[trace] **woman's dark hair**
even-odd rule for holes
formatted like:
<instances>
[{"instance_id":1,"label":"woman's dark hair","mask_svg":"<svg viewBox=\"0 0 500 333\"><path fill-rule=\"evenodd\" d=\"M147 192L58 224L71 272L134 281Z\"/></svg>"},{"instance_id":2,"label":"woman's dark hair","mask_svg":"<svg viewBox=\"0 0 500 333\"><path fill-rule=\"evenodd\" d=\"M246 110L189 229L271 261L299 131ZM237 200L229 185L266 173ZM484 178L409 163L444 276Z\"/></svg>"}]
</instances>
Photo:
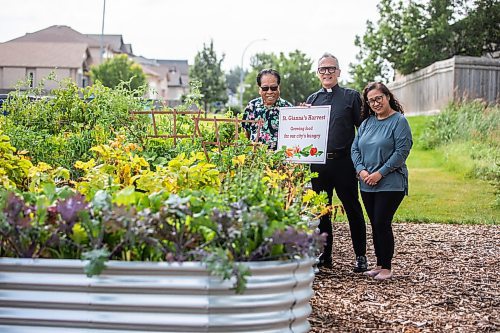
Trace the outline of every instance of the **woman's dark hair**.
<instances>
[{"instance_id":1,"label":"woman's dark hair","mask_svg":"<svg viewBox=\"0 0 500 333\"><path fill-rule=\"evenodd\" d=\"M263 75L265 75L269 74L275 76L275 77L277 80L277 84L280 85L280 79L281 81L280 75L276 70L272 69L262 69L258 74L256 80L259 87L261 86L261 79Z\"/></svg>"},{"instance_id":2,"label":"woman's dark hair","mask_svg":"<svg viewBox=\"0 0 500 333\"><path fill-rule=\"evenodd\" d=\"M381 82L369 82L363 91L363 102L361 116L363 120L369 117L369 115L373 115L376 114L372 111L367 99L368 92L375 89L379 90L385 95L389 98L389 104L392 109L404 115L404 111L402 106L399 102L394 96L392 92Z\"/></svg>"}]
</instances>

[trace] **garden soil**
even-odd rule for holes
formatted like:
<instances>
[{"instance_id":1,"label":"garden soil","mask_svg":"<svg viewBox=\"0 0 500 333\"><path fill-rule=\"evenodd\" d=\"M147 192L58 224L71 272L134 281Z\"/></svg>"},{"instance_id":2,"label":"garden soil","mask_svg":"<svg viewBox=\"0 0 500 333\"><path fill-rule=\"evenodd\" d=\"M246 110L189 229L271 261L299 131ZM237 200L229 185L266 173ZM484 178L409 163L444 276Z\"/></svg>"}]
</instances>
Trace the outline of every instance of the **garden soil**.
<instances>
[{"instance_id":1,"label":"garden soil","mask_svg":"<svg viewBox=\"0 0 500 333\"><path fill-rule=\"evenodd\" d=\"M312 332L490 332L500 332L500 225L405 224L393 224L396 246L393 264L394 279L379 282L362 274L352 273L353 252L347 223L334 223L333 269L323 269L317 273L313 285L315 293L311 301L312 312L309 318ZM368 259L372 267L375 261L371 232L368 226Z\"/></svg>"}]
</instances>

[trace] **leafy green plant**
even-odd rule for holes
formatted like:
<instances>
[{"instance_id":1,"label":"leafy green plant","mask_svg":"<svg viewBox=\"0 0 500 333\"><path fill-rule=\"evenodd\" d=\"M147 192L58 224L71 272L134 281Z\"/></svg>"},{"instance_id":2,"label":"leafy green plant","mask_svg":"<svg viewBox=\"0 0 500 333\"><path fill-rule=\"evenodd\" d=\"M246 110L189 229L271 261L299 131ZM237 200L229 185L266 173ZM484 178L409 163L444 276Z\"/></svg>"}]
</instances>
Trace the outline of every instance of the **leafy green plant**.
<instances>
[{"instance_id":1,"label":"leafy green plant","mask_svg":"<svg viewBox=\"0 0 500 333\"><path fill-rule=\"evenodd\" d=\"M134 96L143 91L130 91L121 85L114 89L107 88L97 83L90 87L78 88L74 82L67 80L59 83L59 87L51 91L51 98L40 97L43 86L27 91L17 91L11 94L2 106L7 115L0 118L0 127L4 133L10 137L13 146L26 153L33 163L44 162L56 167L63 167L69 170L74 178L80 176L80 172L73 167L74 163L78 160L86 160L91 157L90 148L99 144L105 143L110 139L121 133L125 133L132 141L142 143L147 132L148 116L140 116L131 118L130 111L140 108L140 100Z\"/></svg>"},{"instance_id":2,"label":"leafy green plant","mask_svg":"<svg viewBox=\"0 0 500 333\"><path fill-rule=\"evenodd\" d=\"M304 187L313 175L306 166L284 163L283 158L265 148L248 150L245 154L235 155L236 150L232 149L214 152L219 158L220 169L205 160L205 153L193 151L188 158L184 153L170 161L167 166L157 168L155 177L149 178L152 171L139 168L137 174L124 177L123 169L133 169L134 160L126 149L129 145L118 140L109 146L100 146L95 149L100 155L98 161L106 162L99 166L92 160L88 162L88 169L107 176L108 185L94 181L104 177L88 178L95 186L76 186L84 191L93 187L86 197L79 193L59 195L52 183L39 193L25 195L24 199L12 193L6 194L1 202L2 255L62 258L81 256L90 261L85 271L89 275L98 274L105 266L105 260L181 261L202 260L213 273L223 278L235 277L235 288L237 292L243 291L248 273L241 262L247 261L288 259L316 255L325 239L308 228L308 220L326 213L326 196L313 194ZM145 179L157 180L155 186L145 191Z\"/></svg>"},{"instance_id":3,"label":"leafy green plant","mask_svg":"<svg viewBox=\"0 0 500 333\"><path fill-rule=\"evenodd\" d=\"M0 184L5 188L14 188L24 183L27 177L29 169L33 164L22 155L15 155L16 148L11 145L9 137L5 135L4 136L0 130Z\"/></svg>"},{"instance_id":4,"label":"leafy green plant","mask_svg":"<svg viewBox=\"0 0 500 333\"><path fill-rule=\"evenodd\" d=\"M140 65L136 63L124 54L118 55L106 60L100 65L92 67L90 71L91 78L94 82L99 81L106 87L114 88L124 83L127 88L132 91L136 91L147 83L146 77ZM142 94L137 95L141 96Z\"/></svg>"},{"instance_id":5,"label":"leafy green plant","mask_svg":"<svg viewBox=\"0 0 500 333\"><path fill-rule=\"evenodd\" d=\"M4 213L0 215L0 255L28 258L48 257L57 258L75 258L81 255L80 248L72 234L77 220L76 216L84 211L86 206L82 198L67 188L57 188L50 184L46 184L40 193L26 193L23 197L12 192L0 191L0 207ZM61 217L57 218L59 213Z\"/></svg>"},{"instance_id":6,"label":"leafy green plant","mask_svg":"<svg viewBox=\"0 0 500 333\"><path fill-rule=\"evenodd\" d=\"M2 129L16 136L12 145L4 135L0 144L0 157L0 179L11 185L0 188L0 255L14 257L53 258L82 258L88 260L85 274L96 275L105 267L107 260L146 261L178 261L197 260L205 262L212 273L224 278L235 278L235 290L241 293L249 273L241 262L253 260L277 260L315 256L325 239L309 228L309 221L329 212L326 196L305 189L312 176L307 165L286 164L283 154L270 151L263 145L250 145L246 137L234 138L234 123L220 128L220 135L234 141L232 146L202 146L202 138L177 140L175 145L169 140L144 140L149 116L131 119L129 112L136 104L136 98L125 91L109 89L98 84L83 90L74 87L55 93L55 98L43 104L30 104L21 98L13 99L9 115L1 120ZM14 146L18 145L24 149L16 155ZM45 119L30 113L39 110ZM42 159L53 161L53 167ZM35 141L43 148L33 147Z\"/></svg>"}]
</instances>

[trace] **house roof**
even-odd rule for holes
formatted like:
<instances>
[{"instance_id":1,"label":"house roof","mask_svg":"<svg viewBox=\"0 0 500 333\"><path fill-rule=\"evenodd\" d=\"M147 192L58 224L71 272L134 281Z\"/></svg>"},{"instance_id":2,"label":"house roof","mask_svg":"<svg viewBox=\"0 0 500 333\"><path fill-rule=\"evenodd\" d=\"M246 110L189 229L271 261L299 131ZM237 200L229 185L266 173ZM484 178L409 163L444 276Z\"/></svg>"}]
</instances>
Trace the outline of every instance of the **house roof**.
<instances>
[{"instance_id":1,"label":"house roof","mask_svg":"<svg viewBox=\"0 0 500 333\"><path fill-rule=\"evenodd\" d=\"M157 60L155 59L151 59L141 56L133 56L132 59L136 62L140 64L141 64L158 67L159 66Z\"/></svg>"},{"instance_id":2,"label":"house roof","mask_svg":"<svg viewBox=\"0 0 500 333\"><path fill-rule=\"evenodd\" d=\"M27 33L23 36L14 39L7 42L52 42L75 43L85 43L92 47L96 43L95 39L89 37L67 26L61 25L54 25L47 28L31 33Z\"/></svg>"},{"instance_id":3,"label":"house roof","mask_svg":"<svg viewBox=\"0 0 500 333\"><path fill-rule=\"evenodd\" d=\"M162 59L164 60L156 60L162 70L166 72L168 79L168 85L173 87L174 86L183 87L188 86L189 78L189 68L187 60L168 60Z\"/></svg>"},{"instance_id":4,"label":"house roof","mask_svg":"<svg viewBox=\"0 0 500 333\"><path fill-rule=\"evenodd\" d=\"M168 86L173 87L183 87L187 86L189 81L188 74L188 69L189 69L187 60L165 60L149 59L142 56L136 56L132 59L142 65L143 69L148 68L148 70L155 72L160 78L167 77Z\"/></svg>"},{"instance_id":5,"label":"house roof","mask_svg":"<svg viewBox=\"0 0 500 333\"><path fill-rule=\"evenodd\" d=\"M83 63L89 58L87 43L41 42L7 42L5 43L0 43L0 66L5 67L21 67L74 68L81 68Z\"/></svg>"},{"instance_id":6,"label":"house roof","mask_svg":"<svg viewBox=\"0 0 500 333\"><path fill-rule=\"evenodd\" d=\"M109 45L114 52L122 52L131 54L131 45L129 44L124 44L122 35L114 35L104 34L103 36L102 34L103 41L105 45ZM101 45L100 44L101 35L99 34L86 34L84 35L96 41L97 41L97 46Z\"/></svg>"},{"instance_id":7,"label":"house roof","mask_svg":"<svg viewBox=\"0 0 500 333\"><path fill-rule=\"evenodd\" d=\"M79 43L85 43L92 48L99 48L101 44L101 34L83 34L75 30L68 26L60 25L54 25L49 27L32 33L28 33L22 36L9 41L10 42L56 42ZM123 41L122 35L103 35L103 46L111 48L115 52L120 53L122 52L132 54L132 48L131 44L124 44Z\"/></svg>"},{"instance_id":8,"label":"house roof","mask_svg":"<svg viewBox=\"0 0 500 333\"><path fill-rule=\"evenodd\" d=\"M141 64L141 66L145 74L151 76L155 76L160 78L164 77L161 74L161 73L156 72L157 68L151 67L147 65L143 64Z\"/></svg>"},{"instance_id":9,"label":"house roof","mask_svg":"<svg viewBox=\"0 0 500 333\"><path fill-rule=\"evenodd\" d=\"M170 70L174 70L180 72L181 75L188 75L189 71L188 61L186 60L159 60L161 59L157 60L157 61L160 66L164 66L166 67Z\"/></svg>"},{"instance_id":10,"label":"house roof","mask_svg":"<svg viewBox=\"0 0 500 333\"><path fill-rule=\"evenodd\" d=\"M132 47L133 46L129 43L125 44L123 44L123 48L127 54L133 54Z\"/></svg>"}]
</instances>

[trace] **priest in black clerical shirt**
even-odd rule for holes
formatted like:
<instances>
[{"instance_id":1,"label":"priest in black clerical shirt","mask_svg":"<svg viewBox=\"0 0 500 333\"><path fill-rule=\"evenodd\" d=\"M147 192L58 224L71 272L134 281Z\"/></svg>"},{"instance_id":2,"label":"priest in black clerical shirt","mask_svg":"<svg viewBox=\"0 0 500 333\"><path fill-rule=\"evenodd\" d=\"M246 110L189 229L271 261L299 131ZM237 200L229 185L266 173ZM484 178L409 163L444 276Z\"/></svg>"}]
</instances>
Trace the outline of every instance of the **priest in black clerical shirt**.
<instances>
[{"instance_id":1,"label":"priest in black clerical shirt","mask_svg":"<svg viewBox=\"0 0 500 333\"><path fill-rule=\"evenodd\" d=\"M358 91L338 86L338 78L340 72L338 60L333 54L326 53L319 59L317 74L323 88L307 97L306 104L315 106L320 105L331 105L326 164L312 164L310 169L320 175L312 180L312 187L316 192L325 191L331 203L334 188L344 208L348 218L355 257L354 272L362 272L368 270L368 265L366 257L366 226L358 194L358 183L355 170L350 154L351 146L355 136L355 128L361 124L361 99ZM319 228L320 232L328 234L327 241L324 250L319 259L318 267L332 268L332 245L333 241L332 226L330 216L321 217Z\"/></svg>"}]
</instances>

